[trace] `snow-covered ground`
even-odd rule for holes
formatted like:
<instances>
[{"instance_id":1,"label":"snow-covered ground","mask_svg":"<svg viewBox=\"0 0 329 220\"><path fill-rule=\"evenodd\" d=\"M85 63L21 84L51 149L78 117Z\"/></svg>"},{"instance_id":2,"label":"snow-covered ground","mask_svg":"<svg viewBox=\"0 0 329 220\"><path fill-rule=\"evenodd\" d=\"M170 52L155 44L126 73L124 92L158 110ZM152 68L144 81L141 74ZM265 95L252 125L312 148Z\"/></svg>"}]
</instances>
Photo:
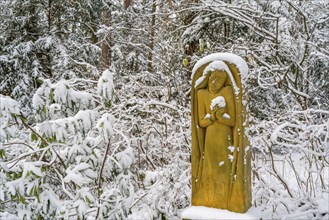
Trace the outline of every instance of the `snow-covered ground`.
<instances>
[{"instance_id":1,"label":"snow-covered ground","mask_svg":"<svg viewBox=\"0 0 329 220\"><path fill-rule=\"evenodd\" d=\"M207 207L199 206L193 206L188 208L183 211L181 217L184 219L207 219L220 220L225 219L229 220L230 219L235 219L233 220L239 219L243 220L243 219L247 220L260 219L261 217L261 211L255 207L251 207L247 212L242 214L238 213L231 212L227 210L216 209Z\"/></svg>"}]
</instances>

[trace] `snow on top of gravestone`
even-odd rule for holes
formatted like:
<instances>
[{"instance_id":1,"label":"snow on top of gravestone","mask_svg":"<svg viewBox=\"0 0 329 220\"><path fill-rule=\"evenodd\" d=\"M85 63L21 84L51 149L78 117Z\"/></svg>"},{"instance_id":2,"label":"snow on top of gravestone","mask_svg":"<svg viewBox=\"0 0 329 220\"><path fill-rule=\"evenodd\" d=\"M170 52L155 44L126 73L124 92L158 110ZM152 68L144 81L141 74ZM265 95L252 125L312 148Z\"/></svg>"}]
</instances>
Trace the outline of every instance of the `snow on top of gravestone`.
<instances>
[{"instance_id":1,"label":"snow on top of gravestone","mask_svg":"<svg viewBox=\"0 0 329 220\"><path fill-rule=\"evenodd\" d=\"M204 76L207 72L211 71L218 70L224 70L226 71L230 69L228 67L224 62L216 60L212 62L204 69L203 74Z\"/></svg>"},{"instance_id":2,"label":"snow on top of gravestone","mask_svg":"<svg viewBox=\"0 0 329 220\"><path fill-rule=\"evenodd\" d=\"M215 53L206 56L199 60L194 66L192 70L192 80L193 78L193 77L198 68L205 64L216 60L220 60L228 62L232 64L235 64L237 68L238 68L242 78L244 78L246 77L248 72L248 68L247 64L244 59L237 55L229 53Z\"/></svg>"}]
</instances>

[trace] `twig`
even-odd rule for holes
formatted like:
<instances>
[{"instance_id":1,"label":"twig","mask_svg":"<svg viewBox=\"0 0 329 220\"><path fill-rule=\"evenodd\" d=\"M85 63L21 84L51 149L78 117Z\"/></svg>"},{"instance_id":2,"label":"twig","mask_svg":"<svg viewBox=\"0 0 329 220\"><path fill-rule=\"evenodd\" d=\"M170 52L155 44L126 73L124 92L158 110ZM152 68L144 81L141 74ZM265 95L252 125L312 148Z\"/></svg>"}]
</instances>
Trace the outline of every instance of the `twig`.
<instances>
[{"instance_id":1,"label":"twig","mask_svg":"<svg viewBox=\"0 0 329 220\"><path fill-rule=\"evenodd\" d=\"M262 138L264 142L267 146L268 147L271 159L272 167L273 170L276 175L277 178L282 182L288 193L291 198L293 198L292 194L287 184L283 179L278 173L275 167L274 162L272 150L271 146L269 146L265 140L263 139L265 138Z\"/></svg>"},{"instance_id":2,"label":"twig","mask_svg":"<svg viewBox=\"0 0 329 220\"><path fill-rule=\"evenodd\" d=\"M145 151L145 150L142 145L142 141L140 141L139 144L139 146L145 156L147 160L155 171L156 167L152 161L148 156Z\"/></svg>"},{"instance_id":3,"label":"twig","mask_svg":"<svg viewBox=\"0 0 329 220\"><path fill-rule=\"evenodd\" d=\"M110 139L109 141L106 148L105 153L103 158L101 167L98 178L98 195L99 193L101 188L102 179L102 175L105 164L107 158L108 152L109 154L110 144ZM96 215L96 219L98 219L100 208L99 206L97 209ZM101 195L97 196L99 197Z\"/></svg>"},{"instance_id":4,"label":"twig","mask_svg":"<svg viewBox=\"0 0 329 220\"><path fill-rule=\"evenodd\" d=\"M143 198L149 193L146 193L144 194L136 200L134 201L130 207L130 209L135 205Z\"/></svg>"},{"instance_id":5,"label":"twig","mask_svg":"<svg viewBox=\"0 0 329 220\"><path fill-rule=\"evenodd\" d=\"M54 169L55 171L60 178L62 183L62 187L63 191L71 198L69 199L72 199L73 201L74 197L65 187L65 185L63 177L55 167Z\"/></svg>"},{"instance_id":6,"label":"twig","mask_svg":"<svg viewBox=\"0 0 329 220\"><path fill-rule=\"evenodd\" d=\"M35 150L33 152L25 153L18 157L13 159L13 160L7 162L7 164L8 164L12 163L16 161L16 163L15 163L11 166L8 168L12 168L19 160L24 158L25 157L30 156L28 155L34 154L40 151L44 151L49 149L50 148L48 145L48 147Z\"/></svg>"},{"instance_id":7,"label":"twig","mask_svg":"<svg viewBox=\"0 0 329 220\"><path fill-rule=\"evenodd\" d=\"M8 146L16 144L19 145L24 145L28 147L32 150L36 150L34 149L33 148L33 147L25 143L21 142L14 142L10 143L1 144L4 146Z\"/></svg>"}]
</instances>

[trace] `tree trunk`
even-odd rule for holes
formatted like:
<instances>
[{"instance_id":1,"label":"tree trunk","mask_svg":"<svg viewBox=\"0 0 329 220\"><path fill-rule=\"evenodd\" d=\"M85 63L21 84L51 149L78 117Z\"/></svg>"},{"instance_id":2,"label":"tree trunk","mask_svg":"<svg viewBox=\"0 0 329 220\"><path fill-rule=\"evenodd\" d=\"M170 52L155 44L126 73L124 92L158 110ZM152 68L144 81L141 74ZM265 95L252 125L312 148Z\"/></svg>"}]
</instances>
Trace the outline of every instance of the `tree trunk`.
<instances>
[{"instance_id":1,"label":"tree trunk","mask_svg":"<svg viewBox=\"0 0 329 220\"><path fill-rule=\"evenodd\" d=\"M106 35L104 39L103 40L101 48L102 50L102 56L101 69L104 70L109 68L111 64L110 59L110 33L106 33ZM109 13L108 11L104 11L102 14L102 23L107 26L111 25L110 24L110 18Z\"/></svg>"},{"instance_id":2,"label":"tree trunk","mask_svg":"<svg viewBox=\"0 0 329 220\"><path fill-rule=\"evenodd\" d=\"M156 0L153 0L152 3L152 16L151 25L150 42L149 48L148 61L148 69L147 67L148 72L152 72L153 70L153 58L154 44L155 38L154 40L155 34L155 22L156 16L155 18L156 8Z\"/></svg>"}]
</instances>

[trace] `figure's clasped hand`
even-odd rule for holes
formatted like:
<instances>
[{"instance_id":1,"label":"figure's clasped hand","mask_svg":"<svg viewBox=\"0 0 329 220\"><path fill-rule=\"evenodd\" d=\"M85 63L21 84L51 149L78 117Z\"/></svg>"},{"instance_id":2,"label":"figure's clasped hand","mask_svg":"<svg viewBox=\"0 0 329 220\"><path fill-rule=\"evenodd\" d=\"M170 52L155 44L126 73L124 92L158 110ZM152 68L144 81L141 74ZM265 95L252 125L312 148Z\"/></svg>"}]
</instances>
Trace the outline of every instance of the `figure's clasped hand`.
<instances>
[{"instance_id":1,"label":"figure's clasped hand","mask_svg":"<svg viewBox=\"0 0 329 220\"><path fill-rule=\"evenodd\" d=\"M225 108L223 107L221 108L216 108L215 117L217 120L221 118L222 118L223 114L225 114Z\"/></svg>"},{"instance_id":2,"label":"figure's clasped hand","mask_svg":"<svg viewBox=\"0 0 329 220\"><path fill-rule=\"evenodd\" d=\"M216 109L217 111L218 107L213 108L215 109L211 109L210 121L211 120L213 123L216 119Z\"/></svg>"}]
</instances>

